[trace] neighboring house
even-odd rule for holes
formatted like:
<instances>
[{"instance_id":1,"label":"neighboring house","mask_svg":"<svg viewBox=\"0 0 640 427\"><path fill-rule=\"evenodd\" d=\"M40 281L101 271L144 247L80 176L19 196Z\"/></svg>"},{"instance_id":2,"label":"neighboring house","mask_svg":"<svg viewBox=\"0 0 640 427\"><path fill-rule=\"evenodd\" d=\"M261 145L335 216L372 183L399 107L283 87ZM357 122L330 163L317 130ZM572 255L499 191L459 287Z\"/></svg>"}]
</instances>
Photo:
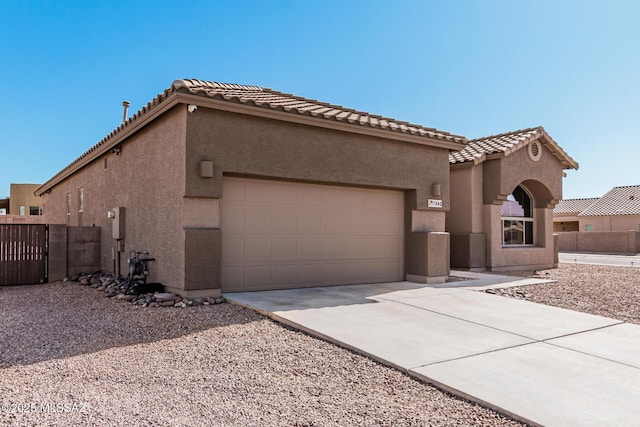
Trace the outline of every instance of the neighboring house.
<instances>
[{"instance_id":1,"label":"neighboring house","mask_svg":"<svg viewBox=\"0 0 640 427\"><path fill-rule=\"evenodd\" d=\"M598 198L582 198L580 199L563 199L556 205L553 212L554 216L554 232L581 231L579 214L584 210L598 200Z\"/></svg>"},{"instance_id":2,"label":"neighboring house","mask_svg":"<svg viewBox=\"0 0 640 427\"><path fill-rule=\"evenodd\" d=\"M615 187L601 197L593 199L574 199L562 200L554 210L554 230L559 231L608 232L640 231L640 185ZM567 219L571 220L571 229L559 229L562 225L568 223ZM573 211L570 218L567 218L569 210Z\"/></svg>"},{"instance_id":3,"label":"neighboring house","mask_svg":"<svg viewBox=\"0 0 640 427\"><path fill-rule=\"evenodd\" d=\"M126 258L131 250L147 249L153 258L150 280L161 282L171 290L188 296L215 295L220 292L410 280L420 282L443 282L449 273L449 236L445 231L445 214L450 208L449 152L464 148L465 137L260 87L192 80L178 80L145 107L38 189L47 204L46 222L101 226L101 268L113 272L119 257ZM558 197L563 155L544 156L542 163L552 168L551 191L531 187L542 198ZM553 150L557 145L544 142L540 149ZM469 198L467 194L455 192L457 198ZM544 174L534 175L545 183Z\"/></svg>"},{"instance_id":4,"label":"neighboring house","mask_svg":"<svg viewBox=\"0 0 640 427\"><path fill-rule=\"evenodd\" d=\"M0 223L41 223L43 219L42 215L44 210L43 200L34 193L41 184L16 184L12 183L10 186L10 193L9 198L0 200Z\"/></svg>"},{"instance_id":5,"label":"neighboring house","mask_svg":"<svg viewBox=\"0 0 640 427\"><path fill-rule=\"evenodd\" d=\"M451 167L451 209L446 218L446 230L451 234L451 267L478 270L538 269L554 267L553 207L562 197L562 180L565 169L578 169L578 164L561 149L542 127L537 127L469 141L464 149L449 155Z\"/></svg>"}]
</instances>

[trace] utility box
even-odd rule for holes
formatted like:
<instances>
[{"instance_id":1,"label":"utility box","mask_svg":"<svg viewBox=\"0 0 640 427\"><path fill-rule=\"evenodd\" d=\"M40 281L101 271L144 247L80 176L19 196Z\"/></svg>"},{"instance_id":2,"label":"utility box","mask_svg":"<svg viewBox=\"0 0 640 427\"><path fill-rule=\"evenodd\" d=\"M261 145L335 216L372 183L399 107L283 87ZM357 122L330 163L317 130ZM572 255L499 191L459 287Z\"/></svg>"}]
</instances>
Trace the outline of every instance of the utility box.
<instances>
[{"instance_id":1,"label":"utility box","mask_svg":"<svg viewBox=\"0 0 640 427\"><path fill-rule=\"evenodd\" d=\"M123 240L125 237L125 207L116 207L111 210L109 214L112 220L112 238L118 240Z\"/></svg>"}]
</instances>

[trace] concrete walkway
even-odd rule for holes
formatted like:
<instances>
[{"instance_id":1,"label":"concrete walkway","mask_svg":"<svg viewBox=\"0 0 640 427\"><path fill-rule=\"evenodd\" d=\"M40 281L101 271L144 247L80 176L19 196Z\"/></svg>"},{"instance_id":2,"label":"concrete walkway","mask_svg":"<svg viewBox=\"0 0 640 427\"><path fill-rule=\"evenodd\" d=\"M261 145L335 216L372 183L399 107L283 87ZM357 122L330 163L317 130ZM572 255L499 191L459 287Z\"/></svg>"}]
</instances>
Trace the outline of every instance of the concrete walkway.
<instances>
[{"instance_id":1,"label":"concrete walkway","mask_svg":"<svg viewBox=\"0 0 640 427\"><path fill-rule=\"evenodd\" d=\"M640 419L640 327L611 319L474 291L480 289L530 283L532 279L455 272L454 275L471 274L475 279L439 287L431 287L407 282L224 294L228 300L257 310L279 321L350 349L452 392L531 424L549 426L637 426Z\"/></svg>"},{"instance_id":2,"label":"concrete walkway","mask_svg":"<svg viewBox=\"0 0 640 427\"><path fill-rule=\"evenodd\" d=\"M640 254L628 254L630 255L618 254L590 253L574 253L562 252L558 254L560 263L594 264L599 265L622 266L640 268Z\"/></svg>"}]
</instances>

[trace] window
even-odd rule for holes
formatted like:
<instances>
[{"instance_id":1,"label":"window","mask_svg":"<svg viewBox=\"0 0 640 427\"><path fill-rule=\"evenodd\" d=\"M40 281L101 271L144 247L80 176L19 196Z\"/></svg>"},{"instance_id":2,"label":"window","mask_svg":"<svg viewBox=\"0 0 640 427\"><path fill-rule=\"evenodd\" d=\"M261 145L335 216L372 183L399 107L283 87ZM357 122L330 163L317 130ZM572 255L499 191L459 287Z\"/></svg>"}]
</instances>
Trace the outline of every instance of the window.
<instances>
[{"instance_id":1,"label":"window","mask_svg":"<svg viewBox=\"0 0 640 427\"><path fill-rule=\"evenodd\" d=\"M587 232L591 232L592 230L592 225L590 224L586 224L585 227L585 231Z\"/></svg>"},{"instance_id":2,"label":"window","mask_svg":"<svg viewBox=\"0 0 640 427\"><path fill-rule=\"evenodd\" d=\"M69 192L66 197L66 209L67 209L66 213L67 217L66 224L68 226L70 226L71 212L71 195Z\"/></svg>"},{"instance_id":3,"label":"window","mask_svg":"<svg viewBox=\"0 0 640 427\"><path fill-rule=\"evenodd\" d=\"M84 189L79 187L78 192L78 226L82 226L83 215L84 207Z\"/></svg>"},{"instance_id":4,"label":"window","mask_svg":"<svg viewBox=\"0 0 640 427\"><path fill-rule=\"evenodd\" d=\"M533 231L534 227L533 210L533 200L524 187L518 186L502 205L501 214L503 241L503 246L526 245L533 245Z\"/></svg>"},{"instance_id":5,"label":"window","mask_svg":"<svg viewBox=\"0 0 640 427\"><path fill-rule=\"evenodd\" d=\"M40 206L30 206L29 209L29 215L41 215L43 214L42 209Z\"/></svg>"},{"instance_id":6,"label":"window","mask_svg":"<svg viewBox=\"0 0 640 427\"><path fill-rule=\"evenodd\" d=\"M21 216L25 216L26 212L25 210L25 206L24 205L20 205L19 208L19 215Z\"/></svg>"}]
</instances>

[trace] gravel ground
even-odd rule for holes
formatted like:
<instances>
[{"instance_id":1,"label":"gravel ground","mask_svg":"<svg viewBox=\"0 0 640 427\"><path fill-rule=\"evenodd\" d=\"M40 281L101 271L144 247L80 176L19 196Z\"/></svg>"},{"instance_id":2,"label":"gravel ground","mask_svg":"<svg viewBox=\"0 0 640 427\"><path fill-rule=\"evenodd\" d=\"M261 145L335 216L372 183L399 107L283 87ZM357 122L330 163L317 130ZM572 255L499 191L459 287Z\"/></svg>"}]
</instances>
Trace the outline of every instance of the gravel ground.
<instances>
[{"instance_id":1,"label":"gravel ground","mask_svg":"<svg viewBox=\"0 0 640 427\"><path fill-rule=\"evenodd\" d=\"M496 274L507 274L524 277L536 277L555 280L555 283L542 284L500 289L495 292L502 295L587 313L608 317L640 325L640 268L607 266L580 264L560 264L558 269L545 270L537 272L525 271L502 273Z\"/></svg>"},{"instance_id":2,"label":"gravel ground","mask_svg":"<svg viewBox=\"0 0 640 427\"><path fill-rule=\"evenodd\" d=\"M45 285L0 288L0 425L197 425L288 426L339 425L509 426L522 425L481 406L459 399L351 352L284 327L252 311L230 304L182 308L145 308L103 297L103 293L72 283L57 282Z\"/></svg>"}]
</instances>

